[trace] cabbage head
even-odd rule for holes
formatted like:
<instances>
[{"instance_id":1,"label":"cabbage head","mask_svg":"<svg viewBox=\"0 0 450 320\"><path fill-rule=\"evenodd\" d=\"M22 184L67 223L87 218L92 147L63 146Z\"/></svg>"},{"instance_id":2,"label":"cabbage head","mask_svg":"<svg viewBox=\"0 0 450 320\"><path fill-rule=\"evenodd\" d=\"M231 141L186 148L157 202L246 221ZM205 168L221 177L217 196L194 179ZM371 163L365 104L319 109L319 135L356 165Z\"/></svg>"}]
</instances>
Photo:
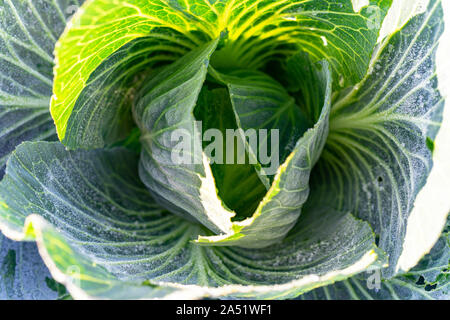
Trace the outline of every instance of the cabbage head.
<instances>
[{"instance_id":1,"label":"cabbage head","mask_svg":"<svg viewBox=\"0 0 450 320\"><path fill-rule=\"evenodd\" d=\"M450 3L439 0L97 0L0 0L0 299L153 299L207 299L449 299L450 115L443 96L449 91L448 33L443 20Z\"/></svg>"}]
</instances>

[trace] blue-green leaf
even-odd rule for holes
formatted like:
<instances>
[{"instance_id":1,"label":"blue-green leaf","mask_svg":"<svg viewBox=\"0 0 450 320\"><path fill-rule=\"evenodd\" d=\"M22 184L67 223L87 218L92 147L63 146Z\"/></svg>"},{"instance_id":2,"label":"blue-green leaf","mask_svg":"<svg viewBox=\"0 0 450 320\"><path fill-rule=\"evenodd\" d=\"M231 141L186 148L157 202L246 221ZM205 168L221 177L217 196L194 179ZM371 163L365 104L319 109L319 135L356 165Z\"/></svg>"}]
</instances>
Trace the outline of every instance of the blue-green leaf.
<instances>
[{"instance_id":1,"label":"blue-green leaf","mask_svg":"<svg viewBox=\"0 0 450 320\"><path fill-rule=\"evenodd\" d=\"M202 121L203 149L208 155L212 172L219 197L227 207L236 212L235 219L241 220L252 215L267 191L266 187L262 182L253 164L248 163L246 158L244 163L238 163L238 156L246 157L246 151L243 144L240 151L234 142L231 146L227 146L226 135L227 130L237 130L237 126L229 94L226 88L218 88L210 90L206 88L203 88L199 97L194 113L196 120ZM232 152L233 157L231 163L226 162L227 150ZM208 136L208 129L216 130L216 136Z\"/></svg>"},{"instance_id":2,"label":"blue-green leaf","mask_svg":"<svg viewBox=\"0 0 450 320\"><path fill-rule=\"evenodd\" d=\"M292 151L297 141L301 138L308 128L309 124L300 107L296 105L294 100L279 82L262 72L253 70L241 69L222 74L210 67L213 75L221 82L227 86L233 108L232 113L235 117L238 128L242 129L240 136L241 140L245 145L250 158L255 162L255 167L263 183L269 188L277 169L277 165L283 163ZM247 130L255 130L258 137L260 130L267 130L267 134L264 140L259 137L257 145L248 144L251 137L246 136ZM267 163L261 163L261 154L266 158L267 154L277 154L277 163L269 163L271 168L267 168ZM321 100L326 96L326 92L311 92L311 94L319 95ZM272 130L278 130L276 138L272 138ZM312 66L310 60L306 59L301 62ZM319 110L320 114L323 106L323 102ZM307 79L306 82L314 82Z\"/></svg>"},{"instance_id":3,"label":"blue-green leaf","mask_svg":"<svg viewBox=\"0 0 450 320\"><path fill-rule=\"evenodd\" d=\"M183 216L192 216L214 232L228 232L231 227L231 218L235 213L223 207L218 197L208 158L203 152L201 138L202 132L195 120L194 109L201 89L204 83L209 63L209 58L217 45L217 41L213 41L191 52L164 69L143 86L133 111L141 132L142 151L140 161L140 176L157 201L170 210Z\"/></svg>"}]
</instances>

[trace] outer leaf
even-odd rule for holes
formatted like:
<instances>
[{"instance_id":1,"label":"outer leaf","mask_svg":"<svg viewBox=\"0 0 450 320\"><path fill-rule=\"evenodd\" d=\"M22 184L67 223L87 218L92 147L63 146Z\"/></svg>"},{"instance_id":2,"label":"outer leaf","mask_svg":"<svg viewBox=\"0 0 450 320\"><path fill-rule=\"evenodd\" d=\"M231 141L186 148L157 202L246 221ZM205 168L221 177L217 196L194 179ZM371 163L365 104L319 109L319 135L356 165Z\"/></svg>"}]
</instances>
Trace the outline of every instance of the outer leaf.
<instances>
[{"instance_id":1,"label":"outer leaf","mask_svg":"<svg viewBox=\"0 0 450 320\"><path fill-rule=\"evenodd\" d=\"M66 285L76 298L87 298L93 295L104 298L149 298L160 297L175 291L169 288L159 288L133 279L132 262L125 270L119 261L151 252L156 255L153 260L158 258L158 251L169 249L177 250L174 242L170 241L170 234L190 237L186 224L159 209L153 202L139 180L137 173L137 158L134 153L123 149L114 149L110 151L97 151L89 153L69 153L58 143L51 144L40 142L35 144L25 143L20 146L9 161L14 163L1 183L0 199L6 199L1 204L0 224L4 233L17 240L28 238L36 239L45 262L56 279ZM159 237L163 231L168 242ZM28 170L32 175L20 176ZM164 263L164 255L162 255L159 263ZM158 249L152 246L158 242ZM41 216L29 216L34 213ZM22 209L29 208L29 212ZM98 260L92 258L97 256Z\"/></svg>"},{"instance_id":2,"label":"outer leaf","mask_svg":"<svg viewBox=\"0 0 450 320\"><path fill-rule=\"evenodd\" d=\"M8 156L21 142L31 140L57 140L54 124L49 111L50 99L52 94L53 66L53 49L69 18L84 1L65 0L17 1L0 1L0 179L2 178ZM35 243L17 243L9 240L0 235L0 299L54 299L67 297L65 288L54 281L40 258Z\"/></svg>"},{"instance_id":3,"label":"outer leaf","mask_svg":"<svg viewBox=\"0 0 450 320\"><path fill-rule=\"evenodd\" d=\"M129 128L129 118L124 115L129 111L130 85L133 73L139 73L159 62L167 62L193 48L218 37L222 32L224 49L213 59L217 66L229 65L258 68L271 59L288 56L301 49L308 52L315 61L328 59L336 75L342 75L338 82L345 86L359 81L366 72L382 21L392 0L371 0L369 6L358 12L354 11L350 0L304 1L282 0L272 1L254 0L221 0L212 2L205 0L169 1L157 0L130 0L126 1L106 0L90 0L84 5L58 43L56 50L56 75L51 109L60 140L70 148L83 147L88 148L99 147L123 136ZM134 45L129 43L145 37L151 45L136 51L126 62L124 54L130 51ZM79 120L84 120L85 124L79 127ZM121 53L115 53L128 44ZM97 105L98 100L102 102L101 106Z\"/></svg>"},{"instance_id":4,"label":"outer leaf","mask_svg":"<svg viewBox=\"0 0 450 320\"><path fill-rule=\"evenodd\" d=\"M35 237L45 262L56 279L64 283L75 298L97 297L108 298L130 298L173 297L229 296L273 298L293 297L314 287L348 277L369 267L379 267L379 253L373 243L374 237L367 223L355 220L351 215L328 210L306 210L304 218L281 244L260 250L217 247L200 247L190 241L201 233L202 228L166 212L155 205L145 188L137 179L137 159L134 153L122 149L68 152L60 143L41 143L22 144L10 158L5 178L0 184L0 219L3 232L16 238ZM178 291L171 288L176 284ZM164 287L154 287L154 283Z\"/></svg>"},{"instance_id":5,"label":"outer leaf","mask_svg":"<svg viewBox=\"0 0 450 320\"><path fill-rule=\"evenodd\" d=\"M424 185L432 166L432 145L441 122L444 103L437 89L437 81L435 71L435 50L443 27L441 1L431 1L426 13L416 16L400 31L387 40L376 59L372 73L360 84L347 94L340 97L333 107L330 122L330 134L316 174L314 175L313 188L322 190L321 201L325 201L339 210L351 210L361 218L370 222L380 239L380 247L390 255L390 266L385 276L392 276L401 252L409 216L417 194Z\"/></svg>"},{"instance_id":6,"label":"outer leaf","mask_svg":"<svg viewBox=\"0 0 450 320\"><path fill-rule=\"evenodd\" d=\"M157 62L174 60L174 56L182 54L204 41L208 36L190 34L200 22L217 21L217 15L214 19L204 9L202 14L186 17L179 11L180 7L174 1L169 5L166 1L154 0L150 1L144 0L119 1L107 0L86 1L82 11L74 18L72 26L63 35L56 48L56 76L51 111L56 124L60 140L71 147L98 147L124 136L123 127L129 126L123 116L130 112L130 83L134 80L133 76ZM87 124L79 129L79 119L88 119ZM106 104L97 106L98 99ZM221 0L215 5L221 7ZM119 53L115 52L127 45ZM79 114L72 116L72 111ZM140 38L147 39L133 41ZM112 91L115 95L109 96Z\"/></svg>"},{"instance_id":7,"label":"outer leaf","mask_svg":"<svg viewBox=\"0 0 450 320\"><path fill-rule=\"evenodd\" d=\"M308 130L296 143L286 160L278 169L269 190L260 203L252 216L242 221L233 222L232 230L229 234L198 238L199 243L211 245L235 245L253 248L261 248L281 241L295 224L301 213L302 207L309 195L309 179L311 171L320 156L328 134L328 130L331 99L331 85L332 81L328 63L322 63L309 78L301 79L313 83L322 89L318 92L325 92L321 102L321 115L314 127ZM260 112L261 123L270 123L273 114ZM292 63L312 63L302 55L293 57ZM231 94L233 99L239 99L235 96L237 88L232 86ZM299 81L303 75L295 74ZM256 108L258 104L247 104ZM235 109L239 102L235 101Z\"/></svg>"},{"instance_id":8,"label":"outer leaf","mask_svg":"<svg viewBox=\"0 0 450 320\"><path fill-rule=\"evenodd\" d=\"M448 190L450 190L450 167L447 160L450 159L450 113L449 100L446 98L446 106L443 111L443 119L437 136L433 143L428 144L433 148L433 167L428 177L425 185L420 191L416 198L413 209L408 220L408 224L402 252L397 265L397 270L404 272L414 267L433 246L436 242L440 235L440 231L450 210L450 197L448 197ZM450 39L450 29L446 28L447 32L443 32L436 54L436 71L439 83L439 89L443 97L448 97L450 93L450 79L447 75L450 70L447 57L449 51ZM444 21L450 9L449 2L443 1L442 5L444 13ZM426 10L425 6L422 10Z\"/></svg>"},{"instance_id":9,"label":"outer leaf","mask_svg":"<svg viewBox=\"0 0 450 320\"><path fill-rule=\"evenodd\" d=\"M17 300L21 299L28 300L51 300L59 298L62 299L68 297L66 290L63 286L55 282L51 277L39 254L35 243L19 242L12 241L0 234L0 300Z\"/></svg>"},{"instance_id":10,"label":"outer leaf","mask_svg":"<svg viewBox=\"0 0 450 320\"><path fill-rule=\"evenodd\" d=\"M52 93L53 65L53 51L56 41L62 32L69 17L83 1L53 0L32 1L28 0L21 1L4 0L0 2L0 180L3 175L7 158L17 145L24 141L31 140L57 140L53 121L48 110Z\"/></svg>"},{"instance_id":11,"label":"outer leaf","mask_svg":"<svg viewBox=\"0 0 450 320\"><path fill-rule=\"evenodd\" d=\"M405 274L386 280L382 280L379 289L376 288L373 280L369 278L359 275L335 284L314 290L301 297L303 299L332 299L339 300L362 299L411 300L433 299L444 300L450 300L450 275L449 271L450 261L450 218L447 222L447 226L440 238L429 254L424 257L417 266ZM375 288L369 290L367 284Z\"/></svg>"}]
</instances>

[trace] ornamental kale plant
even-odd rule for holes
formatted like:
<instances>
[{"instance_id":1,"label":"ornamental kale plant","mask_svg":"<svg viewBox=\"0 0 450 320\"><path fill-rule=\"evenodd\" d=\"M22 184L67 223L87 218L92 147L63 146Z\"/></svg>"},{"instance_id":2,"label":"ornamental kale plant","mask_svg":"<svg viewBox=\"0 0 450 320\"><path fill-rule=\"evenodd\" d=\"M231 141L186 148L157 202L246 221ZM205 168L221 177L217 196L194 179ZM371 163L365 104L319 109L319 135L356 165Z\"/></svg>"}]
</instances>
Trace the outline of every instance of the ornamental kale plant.
<instances>
[{"instance_id":1,"label":"ornamental kale plant","mask_svg":"<svg viewBox=\"0 0 450 320\"><path fill-rule=\"evenodd\" d=\"M117 299L179 298L336 299L449 299L449 193L448 122L436 55L445 24L442 1L333 0L0 0L0 231L0 299L98 298Z\"/></svg>"}]
</instances>

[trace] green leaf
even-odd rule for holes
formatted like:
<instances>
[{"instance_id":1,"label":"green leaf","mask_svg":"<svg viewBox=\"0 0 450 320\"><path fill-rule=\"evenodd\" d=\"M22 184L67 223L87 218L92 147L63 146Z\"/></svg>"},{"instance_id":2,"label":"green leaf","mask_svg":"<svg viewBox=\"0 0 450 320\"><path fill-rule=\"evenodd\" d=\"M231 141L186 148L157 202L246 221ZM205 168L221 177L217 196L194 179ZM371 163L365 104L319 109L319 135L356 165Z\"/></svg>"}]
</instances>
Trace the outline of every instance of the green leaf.
<instances>
[{"instance_id":1,"label":"green leaf","mask_svg":"<svg viewBox=\"0 0 450 320\"><path fill-rule=\"evenodd\" d=\"M174 35L167 31L161 29L157 35L136 39L125 45L111 55L91 74L74 106L67 123L66 135L63 143L70 148L76 148L81 146L85 148L99 148L113 144L126 138L134 128L131 110L134 99L141 85L145 79L155 74L161 66L172 62L189 51L189 46L172 43ZM179 36L179 42L183 43Z\"/></svg>"},{"instance_id":2,"label":"green leaf","mask_svg":"<svg viewBox=\"0 0 450 320\"><path fill-rule=\"evenodd\" d=\"M390 255L390 268L384 271L387 278L393 275L402 249L410 212L413 208L415 198L425 183L433 164L432 153L428 147L427 139L434 140L441 124L444 102L438 91L435 69L435 53L439 38L443 29L441 1L431 1L428 9L425 13L415 17L402 29L384 41L375 59L372 72L359 84L351 90L340 95L333 105L330 120L330 133L322 156L312 180L312 189L321 190L321 200L338 210L348 210L370 223L380 240L379 246Z\"/></svg>"},{"instance_id":3,"label":"green leaf","mask_svg":"<svg viewBox=\"0 0 450 320\"><path fill-rule=\"evenodd\" d=\"M159 264L163 264L169 255L157 255L163 251L171 248L176 250L175 242L170 240L171 234L183 236L187 229L186 224L156 206L143 185L139 181L137 171L137 157L134 152L123 149L114 149L110 151L94 151L90 153L68 153L60 143L23 143L11 156L7 173L1 183L0 200L1 207L0 224L4 233L17 240L25 238L35 239L46 262L54 278L65 285L78 298L86 298L93 294L106 298L156 297L174 291L173 289L155 288L134 279L127 282L122 276L133 277L133 263L127 264L126 268L117 273L125 265L119 261L133 258L150 253L155 257L148 260L147 265L159 259ZM156 274L158 268L154 265Z\"/></svg>"},{"instance_id":4,"label":"green leaf","mask_svg":"<svg viewBox=\"0 0 450 320\"><path fill-rule=\"evenodd\" d=\"M382 279L380 274L378 279L381 280L377 288L375 281L376 277L372 274L373 280L366 276L359 275L335 284L314 290L300 297L303 299L325 299L344 300L355 299L370 300L374 299L379 300L426 300L430 299L443 300L450 300L450 218L448 218L446 228L441 236L430 252L420 261L418 265L408 272L390 279Z\"/></svg>"},{"instance_id":5,"label":"green leaf","mask_svg":"<svg viewBox=\"0 0 450 320\"><path fill-rule=\"evenodd\" d=\"M203 227L177 217L158 207L153 201L145 187L137 178L138 159L134 153L122 148L107 150L81 151L68 151L59 143L23 143L10 157L5 178L0 184L0 223L3 232L18 239L26 237L36 239L41 253L55 279L65 284L73 297L122 298L176 297L229 296L271 298L294 297L317 286L344 279L367 268L379 268L385 259L374 244L374 236L368 224L355 219L351 215L323 208L319 210L312 208L305 210L304 217L281 244L267 248L255 250L232 247L201 247L191 241L204 232Z\"/></svg>"},{"instance_id":6,"label":"green leaf","mask_svg":"<svg viewBox=\"0 0 450 320\"><path fill-rule=\"evenodd\" d=\"M196 47L222 35L221 49L213 58L214 65L251 68L256 69L263 66L269 61L294 54L300 49L309 53L315 62L325 59L329 61L335 75L335 80L343 86L348 86L360 80L366 72L382 21L392 0L372 0L360 12L354 12L351 0L303 1L284 0L268 1L240 0L236 1L222 0L212 2L208 0L167 1L157 0L131 0L124 2L109 0L87 1L60 39L56 48L56 72L51 111L56 124L59 139L70 148L95 148L120 140L130 129L130 100L137 85L134 77L155 68L157 64L168 63Z\"/></svg>"},{"instance_id":7,"label":"green leaf","mask_svg":"<svg viewBox=\"0 0 450 320\"><path fill-rule=\"evenodd\" d=\"M276 154L278 163L284 163L298 141L309 127L308 122L301 110L295 103L294 98L290 96L280 83L262 72L243 69L221 74L211 68L212 72L220 82L224 83L228 88L233 108L232 112L236 119L237 127L243 130L239 132L241 140L246 146L250 159L254 159L256 169L263 183L269 188L277 167L273 168L274 162L268 170L261 163L261 155ZM245 135L249 129L258 130L267 130L267 136L262 142L259 138L257 146L250 144ZM272 137L272 129L278 130L278 137ZM308 59L304 62L311 65Z\"/></svg>"},{"instance_id":8,"label":"green leaf","mask_svg":"<svg viewBox=\"0 0 450 320\"><path fill-rule=\"evenodd\" d=\"M304 81L314 83L322 89L317 93L326 92L321 100L321 115L314 127L310 129L299 139L295 143L293 150L282 164L278 167L277 172L269 189L259 204L252 216L242 221L233 221L232 230L229 234L204 237L199 237L198 244L213 245L239 246L253 248L261 248L281 241L295 224L301 213L302 207L309 195L309 179L311 171L320 156L328 134L328 130L331 101L331 86L332 80L328 64L324 62L314 67L316 71L307 78L303 75L292 75L300 77ZM260 112L258 122L265 123L271 123L274 114L270 112L266 113ZM253 100L253 96L246 99L245 106L260 110L258 99ZM312 63L304 54L293 57L290 63ZM232 85L230 92L232 101L239 98L235 97L238 90L237 86ZM235 111L238 117L243 114L237 111L236 106L244 108L244 102L234 101ZM305 120L302 119L299 125L304 126ZM240 125L241 118L237 118Z\"/></svg>"},{"instance_id":9,"label":"green leaf","mask_svg":"<svg viewBox=\"0 0 450 320\"><path fill-rule=\"evenodd\" d=\"M169 210L185 217L193 217L214 232L217 236L199 238L199 243L205 244L236 245L254 248L261 248L280 241L294 225L308 196L308 186L309 174L323 147L327 135L331 93L331 79L327 64L320 70L324 75L308 79L311 81L322 80L322 86L327 88L323 103L323 114L314 129L310 131L298 142L289 157L277 171L277 175L271 187L250 218L243 221L232 222L235 213L223 204L216 190L216 183L207 156L203 150L201 140L202 130L195 121L194 110L206 76L209 57L215 48L216 41L198 48L162 70L143 87L134 110L135 117L142 133L141 139L143 147L140 162L140 177L160 204ZM257 189L256 199L261 200L261 189ZM234 203L229 203L230 207L234 209ZM242 173L249 173L244 168ZM228 202L230 197L224 196ZM206 106L200 105L200 110Z\"/></svg>"},{"instance_id":10,"label":"green leaf","mask_svg":"<svg viewBox=\"0 0 450 320\"><path fill-rule=\"evenodd\" d=\"M212 61L213 66L220 68L259 68L268 60L289 56L300 50L308 53L314 62L325 60L329 62L337 84L345 87L360 81L366 73L382 22L391 4L391 0L384 0L368 1L368 5L355 13L351 0L299 1L290 0L268 1L260 1L245 0L241 1L229 1L232 5L229 19L226 26L227 38L223 49L217 52Z\"/></svg>"},{"instance_id":11,"label":"green leaf","mask_svg":"<svg viewBox=\"0 0 450 320\"><path fill-rule=\"evenodd\" d=\"M7 158L16 146L24 141L35 140L58 140L49 109L53 76L53 49L69 18L84 1L68 0L14 1L5 0L0 2L0 180L3 176ZM34 243L20 243L12 241L0 234L0 299L65 299L69 297L64 287L53 280L41 259Z\"/></svg>"},{"instance_id":12,"label":"green leaf","mask_svg":"<svg viewBox=\"0 0 450 320\"><path fill-rule=\"evenodd\" d=\"M67 1L45 0L37 1L25 0L21 1L4 0L0 2L0 180L3 175L8 156L21 142L31 140L57 140L54 124L49 112L50 98L52 94L53 66L53 51L55 43L65 27L67 19L83 1Z\"/></svg>"},{"instance_id":13,"label":"green leaf","mask_svg":"<svg viewBox=\"0 0 450 320\"><path fill-rule=\"evenodd\" d=\"M72 148L80 147L95 148L121 139L130 128L130 109L133 96L133 88L139 87L135 80L146 70L158 63L169 62L204 42L207 36L190 34L201 21L208 21L212 18L205 10L201 10L205 16L185 16L180 11L180 6L173 1L170 5L163 1L135 0L117 3L108 0L88 1L75 17L71 26L62 36L56 47L56 75L51 110L57 129L60 140ZM220 1L215 6L220 7Z\"/></svg>"},{"instance_id":14,"label":"green leaf","mask_svg":"<svg viewBox=\"0 0 450 320\"><path fill-rule=\"evenodd\" d=\"M61 235L60 231L39 216L30 216L28 224L35 228L36 240L41 249L43 258L50 262L50 269L54 277L68 288L77 299L111 299L115 300L128 299L155 299L167 297L178 290L171 287L162 287L143 281L137 281L131 278L128 282L129 275L124 278L119 278L120 274L109 271L109 264L122 264L115 261L107 261L102 252L101 246L112 246L120 247L122 243L111 244L113 243L105 244L98 243L99 247L97 249L98 259L102 262L98 263L93 258L92 248L88 253L81 251L85 248L73 244L73 240L67 235ZM119 261L125 257L117 253L115 257ZM124 243L128 250L130 250L129 243ZM95 243L90 243L91 248ZM133 248L136 252L140 249ZM89 247L87 243L84 244Z\"/></svg>"},{"instance_id":15,"label":"green leaf","mask_svg":"<svg viewBox=\"0 0 450 320\"><path fill-rule=\"evenodd\" d=\"M35 243L21 242L16 242L8 239L0 233L0 300L46 300L63 299L69 297L64 287L54 282L47 268L44 264L39 254Z\"/></svg>"}]
</instances>

